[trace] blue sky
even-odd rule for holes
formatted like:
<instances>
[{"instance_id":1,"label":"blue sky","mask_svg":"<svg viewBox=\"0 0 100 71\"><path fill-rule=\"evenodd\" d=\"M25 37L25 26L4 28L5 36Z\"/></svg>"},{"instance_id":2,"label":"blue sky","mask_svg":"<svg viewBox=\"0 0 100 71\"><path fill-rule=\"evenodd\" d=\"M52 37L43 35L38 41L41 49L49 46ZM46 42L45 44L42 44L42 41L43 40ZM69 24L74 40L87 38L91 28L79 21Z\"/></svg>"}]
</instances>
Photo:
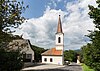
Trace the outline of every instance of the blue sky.
<instances>
[{"instance_id":1,"label":"blue sky","mask_svg":"<svg viewBox=\"0 0 100 71\"><path fill-rule=\"evenodd\" d=\"M29 7L22 15L29 19L26 21L21 25L19 27L14 34L19 35L23 34L23 38L25 39L29 39L31 42L31 44L39 46L45 48L50 48L55 47L55 34L57 30L58 18L59 15L61 15L62 27L63 27L64 35L64 49L68 49L67 50L71 49L73 50L81 48L81 46L85 45L90 39L84 35L88 35L90 33L86 30L93 30L94 28L93 20L89 18L88 12L89 12L88 6L89 4L95 6L96 6L95 0L23 0L25 5L29 5Z\"/></svg>"},{"instance_id":2,"label":"blue sky","mask_svg":"<svg viewBox=\"0 0 100 71\"><path fill-rule=\"evenodd\" d=\"M34 18L32 17L36 18L42 16L45 10L46 10L46 6L50 5L48 4L51 3L50 7L52 8L50 9L56 9L57 10L62 9L60 10L65 10L64 3L65 5L64 1L66 1L67 4L67 2L76 1L74 0L58 0L61 2L57 2L56 0L54 2L58 3L57 4L56 8L53 4L53 1L54 0L24 0L24 5L29 5L29 7L25 12L24 14L23 12L23 16L25 16L27 18Z\"/></svg>"},{"instance_id":3,"label":"blue sky","mask_svg":"<svg viewBox=\"0 0 100 71\"><path fill-rule=\"evenodd\" d=\"M43 15L43 11L45 10L45 4L46 4L48 0L24 0L25 5L29 5L29 7L23 15L24 16L28 18L39 17Z\"/></svg>"}]
</instances>

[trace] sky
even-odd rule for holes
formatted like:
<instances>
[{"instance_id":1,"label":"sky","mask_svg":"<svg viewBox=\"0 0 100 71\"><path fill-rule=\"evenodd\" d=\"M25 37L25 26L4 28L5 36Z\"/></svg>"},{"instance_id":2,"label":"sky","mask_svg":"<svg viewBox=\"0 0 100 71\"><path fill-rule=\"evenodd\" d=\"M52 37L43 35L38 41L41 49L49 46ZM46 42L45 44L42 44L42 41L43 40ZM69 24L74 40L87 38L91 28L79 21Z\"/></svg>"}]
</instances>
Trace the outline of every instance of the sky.
<instances>
[{"instance_id":1,"label":"sky","mask_svg":"<svg viewBox=\"0 0 100 71\"><path fill-rule=\"evenodd\" d=\"M59 15L61 15L62 29L63 27L64 37L64 49L67 50L73 50L80 49L81 47L91 41L90 40L88 37L84 36L89 34L90 33L86 30L93 30L94 28L93 19L90 19L88 14L89 10L88 5L93 5L95 7L97 6L95 0L23 0L25 5L29 5L29 8L21 15L27 18L24 23L17 28L15 33L13 34L18 35L22 35L23 33L23 38L25 39L29 39L32 45L36 45L46 49L51 49L49 48L55 47L55 34L57 30L58 18Z\"/></svg>"}]
</instances>

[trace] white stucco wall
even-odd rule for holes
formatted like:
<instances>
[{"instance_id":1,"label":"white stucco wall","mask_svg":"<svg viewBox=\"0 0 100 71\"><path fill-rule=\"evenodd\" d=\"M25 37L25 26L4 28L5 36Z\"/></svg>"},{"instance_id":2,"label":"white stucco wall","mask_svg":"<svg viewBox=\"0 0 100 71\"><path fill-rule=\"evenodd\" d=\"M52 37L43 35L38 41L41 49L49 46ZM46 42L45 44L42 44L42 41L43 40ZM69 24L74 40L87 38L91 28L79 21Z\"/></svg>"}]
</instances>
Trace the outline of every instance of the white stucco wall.
<instances>
[{"instance_id":1,"label":"white stucco wall","mask_svg":"<svg viewBox=\"0 0 100 71\"><path fill-rule=\"evenodd\" d=\"M64 45L63 47L64 43L64 34L62 33L57 33L56 36L56 42L55 40L56 44L56 50L63 50ZM59 44L58 41L59 36L61 38L61 42Z\"/></svg>"},{"instance_id":2,"label":"white stucco wall","mask_svg":"<svg viewBox=\"0 0 100 71\"><path fill-rule=\"evenodd\" d=\"M63 65L63 56L42 56L42 63L52 64ZM45 63L44 58L47 58L47 61ZM51 57L53 61L51 62L50 63L50 59Z\"/></svg>"}]
</instances>

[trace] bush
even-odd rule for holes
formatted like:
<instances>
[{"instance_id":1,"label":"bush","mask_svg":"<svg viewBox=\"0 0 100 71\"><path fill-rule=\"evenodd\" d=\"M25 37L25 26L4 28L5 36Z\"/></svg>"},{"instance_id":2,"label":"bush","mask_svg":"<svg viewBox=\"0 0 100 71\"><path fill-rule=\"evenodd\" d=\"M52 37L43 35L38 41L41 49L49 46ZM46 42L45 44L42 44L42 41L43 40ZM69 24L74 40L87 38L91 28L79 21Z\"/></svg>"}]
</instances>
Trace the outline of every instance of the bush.
<instances>
[{"instance_id":1,"label":"bush","mask_svg":"<svg viewBox=\"0 0 100 71\"><path fill-rule=\"evenodd\" d=\"M0 58L1 56L0 61L0 71L20 71L20 68L21 70L23 66L23 62L20 60L22 60L21 55L18 51L12 51L8 52L3 49L0 49Z\"/></svg>"}]
</instances>

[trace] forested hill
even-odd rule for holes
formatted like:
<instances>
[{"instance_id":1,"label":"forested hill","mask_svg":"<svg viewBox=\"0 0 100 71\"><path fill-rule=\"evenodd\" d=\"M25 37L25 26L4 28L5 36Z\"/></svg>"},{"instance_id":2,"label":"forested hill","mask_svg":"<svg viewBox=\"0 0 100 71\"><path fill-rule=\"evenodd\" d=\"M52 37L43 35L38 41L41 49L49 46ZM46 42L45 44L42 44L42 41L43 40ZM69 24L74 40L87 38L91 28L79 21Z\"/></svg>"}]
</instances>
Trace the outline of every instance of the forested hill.
<instances>
[{"instance_id":1,"label":"forested hill","mask_svg":"<svg viewBox=\"0 0 100 71\"><path fill-rule=\"evenodd\" d=\"M33 45L31 45L31 47L35 54L35 62L39 62L41 59L41 52L42 54L45 50L46 52L46 49Z\"/></svg>"}]
</instances>

